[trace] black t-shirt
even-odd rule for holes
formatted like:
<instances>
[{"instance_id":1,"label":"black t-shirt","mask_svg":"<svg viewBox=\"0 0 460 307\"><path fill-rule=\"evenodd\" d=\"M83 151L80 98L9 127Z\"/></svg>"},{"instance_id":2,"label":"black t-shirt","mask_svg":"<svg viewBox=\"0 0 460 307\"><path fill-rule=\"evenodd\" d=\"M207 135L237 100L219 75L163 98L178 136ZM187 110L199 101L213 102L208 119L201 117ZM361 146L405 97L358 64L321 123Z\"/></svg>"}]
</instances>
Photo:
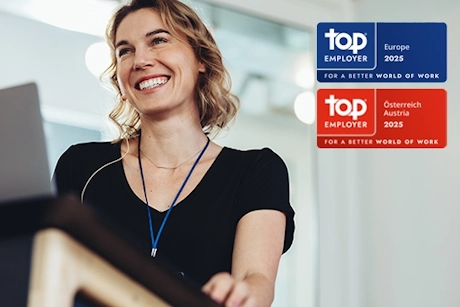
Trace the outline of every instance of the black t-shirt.
<instances>
[{"instance_id":1,"label":"black t-shirt","mask_svg":"<svg viewBox=\"0 0 460 307\"><path fill-rule=\"evenodd\" d=\"M224 271L231 272L232 253L237 223L246 213L260 209L272 209L284 212L287 219L283 252L287 251L292 243L294 228L294 212L289 203L289 185L287 169L281 158L269 149L242 151L224 147L201 181L192 192L172 209L159 240L157 256L168 261L187 277L203 284L214 274ZM147 253L151 253L151 243L147 207L145 203L135 195L127 182L121 160L102 169L90 181L85 191L84 202L102 213L125 231L127 238ZM59 195L71 194L79 198L84 185L93 173L103 165L120 158L120 143L94 143L72 145L60 158L55 169L54 178L57 185ZM166 213L149 208L153 223L154 234L156 235Z\"/></svg>"}]
</instances>

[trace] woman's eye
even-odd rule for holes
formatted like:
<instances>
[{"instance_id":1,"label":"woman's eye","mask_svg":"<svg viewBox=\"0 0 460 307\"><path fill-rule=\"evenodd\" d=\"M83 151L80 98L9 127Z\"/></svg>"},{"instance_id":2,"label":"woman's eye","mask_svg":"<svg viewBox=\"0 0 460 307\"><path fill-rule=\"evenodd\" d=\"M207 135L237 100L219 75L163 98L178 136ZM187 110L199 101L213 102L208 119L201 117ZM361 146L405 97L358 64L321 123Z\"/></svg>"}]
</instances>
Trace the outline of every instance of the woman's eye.
<instances>
[{"instance_id":1,"label":"woman's eye","mask_svg":"<svg viewBox=\"0 0 460 307\"><path fill-rule=\"evenodd\" d=\"M162 37L156 37L158 38L154 38L152 42L153 45L156 45L161 44L167 42L167 39Z\"/></svg>"},{"instance_id":2,"label":"woman's eye","mask_svg":"<svg viewBox=\"0 0 460 307\"><path fill-rule=\"evenodd\" d=\"M120 57L126 54L130 53L131 50L128 48L122 48L124 49L120 49L118 52L118 57Z\"/></svg>"}]
</instances>

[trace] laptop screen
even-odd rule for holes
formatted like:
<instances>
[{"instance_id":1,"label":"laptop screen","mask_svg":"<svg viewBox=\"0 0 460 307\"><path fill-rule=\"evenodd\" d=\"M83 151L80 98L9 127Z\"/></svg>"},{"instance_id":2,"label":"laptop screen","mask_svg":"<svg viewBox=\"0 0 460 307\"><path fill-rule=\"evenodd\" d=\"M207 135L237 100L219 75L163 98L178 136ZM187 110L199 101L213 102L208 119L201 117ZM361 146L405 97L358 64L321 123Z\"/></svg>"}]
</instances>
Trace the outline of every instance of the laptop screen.
<instances>
[{"instance_id":1,"label":"laptop screen","mask_svg":"<svg viewBox=\"0 0 460 307\"><path fill-rule=\"evenodd\" d=\"M0 140L2 141L0 159L0 202L43 196L51 196L53 191L52 185L50 181L50 176L42 116L40 110L38 87L33 83L21 85L0 90Z\"/></svg>"}]
</instances>

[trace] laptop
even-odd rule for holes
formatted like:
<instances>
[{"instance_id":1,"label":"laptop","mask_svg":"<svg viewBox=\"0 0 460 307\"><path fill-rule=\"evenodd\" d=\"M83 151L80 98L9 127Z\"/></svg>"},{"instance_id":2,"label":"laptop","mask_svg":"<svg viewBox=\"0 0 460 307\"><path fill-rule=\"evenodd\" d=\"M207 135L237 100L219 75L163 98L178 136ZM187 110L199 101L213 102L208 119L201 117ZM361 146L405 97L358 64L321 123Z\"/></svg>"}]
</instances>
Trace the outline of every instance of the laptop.
<instances>
[{"instance_id":1,"label":"laptop","mask_svg":"<svg viewBox=\"0 0 460 307\"><path fill-rule=\"evenodd\" d=\"M0 204L9 201L38 197L52 196L54 191L51 181L42 116L40 111L39 94L36 83L25 84L0 90L0 139L2 143L0 147Z\"/></svg>"}]
</instances>

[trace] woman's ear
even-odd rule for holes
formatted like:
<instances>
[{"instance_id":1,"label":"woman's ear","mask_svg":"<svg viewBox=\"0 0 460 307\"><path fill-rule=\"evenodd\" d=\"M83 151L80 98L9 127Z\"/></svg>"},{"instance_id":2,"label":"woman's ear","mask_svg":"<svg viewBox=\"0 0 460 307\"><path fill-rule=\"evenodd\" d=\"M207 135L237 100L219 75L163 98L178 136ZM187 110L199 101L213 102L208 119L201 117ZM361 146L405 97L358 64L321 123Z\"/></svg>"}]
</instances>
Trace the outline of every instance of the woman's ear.
<instances>
[{"instance_id":1,"label":"woman's ear","mask_svg":"<svg viewBox=\"0 0 460 307\"><path fill-rule=\"evenodd\" d=\"M203 73L206 72L206 68L204 64L205 63L199 62L199 72Z\"/></svg>"}]
</instances>

